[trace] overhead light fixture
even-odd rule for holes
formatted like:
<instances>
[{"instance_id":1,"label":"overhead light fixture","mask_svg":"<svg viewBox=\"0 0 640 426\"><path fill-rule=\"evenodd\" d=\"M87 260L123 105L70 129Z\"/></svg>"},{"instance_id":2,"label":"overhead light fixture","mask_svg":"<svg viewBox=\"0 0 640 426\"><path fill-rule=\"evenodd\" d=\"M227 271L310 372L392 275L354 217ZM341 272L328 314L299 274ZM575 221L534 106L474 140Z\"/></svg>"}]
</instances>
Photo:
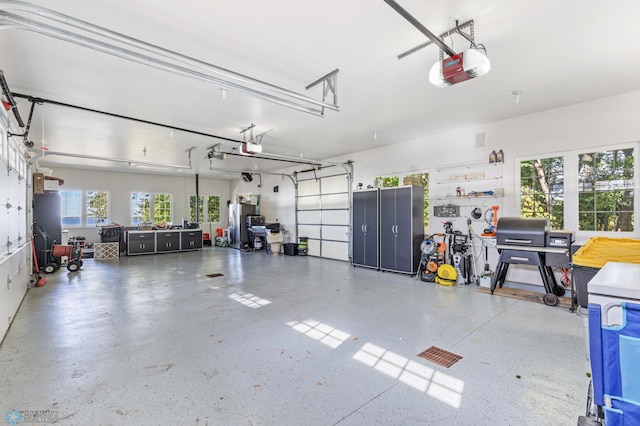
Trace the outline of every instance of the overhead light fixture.
<instances>
[{"instance_id":1,"label":"overhead light fixture","mask_svg":"<svg viewBox=\"0 0 640 426\"><path fill-rule=\"evenodd\" d=\"M378 139L378 133L377 131L373 131L373 139L376 140Z\"/></svg>"}]
</instances>

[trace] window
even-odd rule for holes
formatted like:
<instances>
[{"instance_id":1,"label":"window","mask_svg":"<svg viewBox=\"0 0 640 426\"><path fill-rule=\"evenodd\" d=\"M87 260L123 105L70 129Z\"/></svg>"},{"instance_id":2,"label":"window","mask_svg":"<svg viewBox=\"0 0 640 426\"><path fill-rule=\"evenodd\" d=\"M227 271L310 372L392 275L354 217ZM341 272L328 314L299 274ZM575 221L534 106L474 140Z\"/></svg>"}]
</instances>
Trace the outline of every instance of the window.
<instances>
[{"instance_id":1,"label":"window","mask_svg":"<svg viewBox=\"0 0 640 426\"><path fill-rule=\"evenodd\" d=\"M564 157L553 157L551 158L534 159L520 162L520 206L521 216L527 218L536 217L549 219L552 229L564 229Z\"/></svg>"},{"instance_id":2,"label":"window","mask_svg":"<svg viewBox=\"0 0 640 426\"><path fill-rule=\"evenodd\" d=\"M195 205L196 195L191 195L189 200L190 212L190 220L193 224L194 222L201 223L203 222L203 211L204 197L199 195L198 200L198 218L196 221L196 203Z\"/></svg>"},{"instance_id":3,"label":"window","mask_svg":"<svg viewBox=\"0 0 640 426\"><path fill-rule=\"evenodd\" d=\"M82 225L82 191L75 191L66 190L60 191L61 199L61 226L78 226Z\"/></svg>"},{"instance_id":4,"label":"window","mask_svg":"<svg viewBox=\"0 0 640 426\"><path fill-rule=\"evenodd\" d=\"M108 223L108 212L109 206L108 193L104 191L87 191L86 207L87 225L93 225Z\"/></svg>"},{"instance_id":5,"label":"window","mask_svg":"<svg viewBox=\"0 0 640 426\"><path fill-rule=\"evenodd\" d=\"M634 148L627 149L618 149L600 152L584 153L579 155L578 172L579 209L578 216L579 230L590 231L634 231Z\"/></svg>"},{"instance_id":6,"label":"window","mask_svg":"<svg viewBox=\"0 0 640 426\"><path fill-rule=\"evenodd\" d=\"M207 213L209 222L220 223L220 196L209 196L207 200Z\"/></svg>"},{"instance_id":7,"label":"window","mask_svg":"<svg viewBox=\"0 0 640 426\"><path fill-rule=\"evenodd\" d=\"M153 211L154 212L153 217L155 223L163 224L171 221L171 194L154 194Z\"/></svg>"},{"instance_id":8,"label":"window","mask_svg":"<svg viewBox=\"0 0 640 426\"><path fill-rule=\"evenodd\" d=\"M132 193L131 204L132 219L131 224L138 225L144 222L151 222L150 197L150 193Z\"/></svg>"}]
</instances>

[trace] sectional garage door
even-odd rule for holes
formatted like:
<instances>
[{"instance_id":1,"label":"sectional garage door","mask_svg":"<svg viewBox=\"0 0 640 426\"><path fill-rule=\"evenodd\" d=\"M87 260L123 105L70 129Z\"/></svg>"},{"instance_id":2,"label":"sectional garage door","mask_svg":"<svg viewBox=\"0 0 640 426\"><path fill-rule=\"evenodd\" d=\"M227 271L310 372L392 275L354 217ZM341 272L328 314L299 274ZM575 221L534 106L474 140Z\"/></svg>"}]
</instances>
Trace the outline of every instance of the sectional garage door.
<instances>
[{"instance_id":1,"label":"sectional garage door","mask_svg":"<svg viewBox=\"0 0 640 426\"><path fill-rule=\"evenodd\" d=\"M351 183L350 174L343 170L338 166L332 167L311 172L300 173L297 177L298 187L296 216L297 214L297 236L308 238L308 255L349 261L350 255L349 251L350 212L350 193Z\"/></svg>"}]
</instances>

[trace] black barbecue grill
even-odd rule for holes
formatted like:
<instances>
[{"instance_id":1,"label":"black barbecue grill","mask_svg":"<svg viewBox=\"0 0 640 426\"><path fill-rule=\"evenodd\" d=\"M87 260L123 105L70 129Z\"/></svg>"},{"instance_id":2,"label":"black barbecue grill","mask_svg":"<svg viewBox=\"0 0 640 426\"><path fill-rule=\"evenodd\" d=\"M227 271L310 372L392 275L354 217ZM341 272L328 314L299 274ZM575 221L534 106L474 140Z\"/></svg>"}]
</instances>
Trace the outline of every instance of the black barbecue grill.
<instances>
[{"instance_id":1,"label":"black barbecue grill","mask_svg":"<svg viewBox=\"0 0 640 426\"><path fill-rule=\"evenodd\" d=\"M492 280L491 291L492 295L497 285L502 288L510 264L518 264L536 266L539 270L546 293L543 299L545 304L554 306L558 304L558 296L564 296L565 289L557 284L551 265L562 266L556 264L559 258L565 257L565 252L570 249L570 245L573 240L573 233L568 231L549 231L549 220L540 218L503 217L498 220L496 233L497 247L500 254L497 268ZM547 262L547 255L552 262Z\"/></svg>"}]
</instances>

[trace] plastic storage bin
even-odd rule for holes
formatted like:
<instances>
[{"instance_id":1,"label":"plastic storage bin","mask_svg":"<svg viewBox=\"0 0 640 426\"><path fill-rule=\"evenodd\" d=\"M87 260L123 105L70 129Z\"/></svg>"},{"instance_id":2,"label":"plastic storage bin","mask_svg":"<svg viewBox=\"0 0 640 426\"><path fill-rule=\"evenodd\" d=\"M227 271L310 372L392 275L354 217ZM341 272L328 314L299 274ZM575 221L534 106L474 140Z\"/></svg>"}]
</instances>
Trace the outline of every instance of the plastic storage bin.
<instances>
[{"instance_id":1,"label":"plastic storage bin","mask_svg":"<svg viewBox=\"0 0 640 426\"><path fill-rule=\"evenodd\" d=\"M285 243L284 246L284 254L286 255L293 256L297 256L298 254L298 244L294 243Z\"/></svg>"},{"instance_id":2,"label":"plastic storage bin","mask_svg":"<svg viewBox=\"0 0 640 426\"><path fill-rule=\"evenodd\" d=\"M633 263L640 264L640 239L596 237L590 239L577 251L573 254L572 261L574 266L573 271L573 276L576 293L576 298L579 305L584 308L588 308L588 293L587 286L589 282L595 275L607 262L614 262Z\"/></svg>"}]
</instances>

